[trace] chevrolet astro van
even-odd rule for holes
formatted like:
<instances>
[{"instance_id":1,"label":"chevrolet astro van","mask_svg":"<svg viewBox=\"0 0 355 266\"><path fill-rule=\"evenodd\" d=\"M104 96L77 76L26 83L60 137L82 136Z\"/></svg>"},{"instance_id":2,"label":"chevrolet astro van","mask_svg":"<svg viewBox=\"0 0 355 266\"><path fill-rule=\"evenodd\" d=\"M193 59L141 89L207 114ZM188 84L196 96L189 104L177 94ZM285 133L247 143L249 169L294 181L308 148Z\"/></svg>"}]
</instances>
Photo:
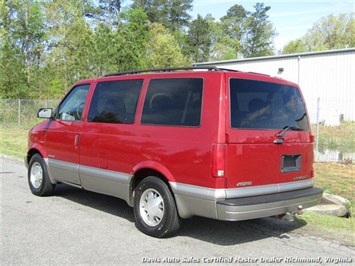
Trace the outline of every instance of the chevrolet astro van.
<instances>
[{"instance_id":1,"label":"chevrolet astro van","mask_svg":"<svg viewBox=\"0 0 355 266\"><path fill-rule=\"evenodd\" d=\"M303 209L320 203L323 191L314 187L313 152L314 137L311 133L309 119L303 97L297 84L265 75L211 67L184 67L115 73L99 78L80 81L74 84L55 110L44 108L39 110L38 117L47 119L34 127L29 131L28 148L25 163L28 169L28 181L31 192L37 196L51 195L56 185L63 183L91 191L121 198L133 209L137 228L144 233L156 237L170 236L179 229L181 220L196 215L220 220L237 221L272 216L292 217Z\"/></svg>"}]
</instances>

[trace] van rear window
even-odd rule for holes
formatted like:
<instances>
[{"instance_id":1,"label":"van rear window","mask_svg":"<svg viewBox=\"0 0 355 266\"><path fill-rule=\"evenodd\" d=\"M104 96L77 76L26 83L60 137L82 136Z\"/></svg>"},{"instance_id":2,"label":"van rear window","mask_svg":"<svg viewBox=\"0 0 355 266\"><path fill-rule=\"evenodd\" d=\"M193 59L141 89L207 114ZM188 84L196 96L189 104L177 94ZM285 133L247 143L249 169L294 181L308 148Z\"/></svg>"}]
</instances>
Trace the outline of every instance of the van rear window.
<instances>
[{"instance_id":1,"label":"van rear window","mask_svg":"<svg viewBox=\"0 0 355 266\"><path fill-rule=\"evenodd\" d=\"M230 79L230 85L231 127L245 129L282 129L287 126L295 127L301 130L309 130L309 125L305 106L299 91L296 87L288 86L282 84L243 79Z\"/></svg>"},{"instance_id":2,"label":"van rear window","mask_svg":"<svg viewBox=\"0 0 355 266\"><path fill-rule=\"evenodd\" d=\"M180 126L186 126L195 127L200 126L203 86L203 78L166 78L164 79L153 79L150 81L145 99L141 121L142 124Z\"/></svg>"}]
</instances>

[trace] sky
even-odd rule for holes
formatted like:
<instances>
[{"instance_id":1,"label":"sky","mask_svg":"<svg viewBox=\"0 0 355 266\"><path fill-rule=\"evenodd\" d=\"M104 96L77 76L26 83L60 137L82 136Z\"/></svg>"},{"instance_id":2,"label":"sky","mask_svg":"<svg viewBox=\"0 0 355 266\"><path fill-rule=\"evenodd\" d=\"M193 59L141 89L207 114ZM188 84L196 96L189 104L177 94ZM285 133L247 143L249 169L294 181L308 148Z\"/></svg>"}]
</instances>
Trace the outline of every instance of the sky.
<instances>
[{"instance_id":1,"label":"sky","mask_svg":"<svg viewBox=\"0 0 355 266\"><path fill-rule=\"evenodd\" d=\"M255 10L253 6L258 2L263 2L265 6L269 6L272 8L266 13L269 15L269 19L276 29L278 35L274 40L276 51L280 50L290 41L304 36L307 32L318 20L331 14L337 15L341 13L348 13L355 12L355 0L314 0L310 1L300 0L270 0L266 1L236 0L193 0L193 9L190 13L192 19L196 19L199 13L204 18L207 14L211 14L217 21L226 14L229 8L236 4L241 5L247 10L252 12ZM132 1L123 1L124 5L130 4Z\"/></svg>"}]
</instances>

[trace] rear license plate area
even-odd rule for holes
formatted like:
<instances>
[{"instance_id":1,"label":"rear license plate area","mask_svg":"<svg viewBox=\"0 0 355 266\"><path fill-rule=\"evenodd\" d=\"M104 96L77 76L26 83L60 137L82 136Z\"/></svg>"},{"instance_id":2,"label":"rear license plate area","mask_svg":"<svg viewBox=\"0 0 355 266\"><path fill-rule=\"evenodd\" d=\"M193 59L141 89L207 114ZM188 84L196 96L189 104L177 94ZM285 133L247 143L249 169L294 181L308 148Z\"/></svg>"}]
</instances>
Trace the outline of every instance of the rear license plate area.
<instances>
[{"instance_id":1,"label":"rear license plate area","mask_svg":"<svg viewBox=\"0 0 355 266\"><path fill-rule=\"evenodd\" d=\"M301 155L299 154L296 154L292 155L282 155L281 160L281 172L284 173L292 172L296 172L301 170Z\"/></svg>"}]
</instances>

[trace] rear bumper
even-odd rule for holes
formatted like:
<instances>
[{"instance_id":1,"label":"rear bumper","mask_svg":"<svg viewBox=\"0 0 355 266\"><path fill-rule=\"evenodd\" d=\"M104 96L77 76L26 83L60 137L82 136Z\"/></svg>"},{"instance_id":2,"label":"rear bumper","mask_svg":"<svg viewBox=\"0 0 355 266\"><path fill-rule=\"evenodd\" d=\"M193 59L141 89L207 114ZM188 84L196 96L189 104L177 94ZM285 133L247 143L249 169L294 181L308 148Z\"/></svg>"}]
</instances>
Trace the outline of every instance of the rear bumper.
<instances>
[{"instance_id":1,"label":"rear bumper","mask_svg":"<svg viewBox=\"0 0 355 266\"><path fill-rule=\"evenodd\" d=\"M265 217L283 214L289 212L296 212L299 205L303 205L303 208L308 208L319 204L324 190L314 187L313 188L309 188L285 192L257 196L253 196L238 198L233 198L222 200L216 202L217 215L219 220L224 220L235 221L252 219Z\"/></svg>"}]
</instances>

